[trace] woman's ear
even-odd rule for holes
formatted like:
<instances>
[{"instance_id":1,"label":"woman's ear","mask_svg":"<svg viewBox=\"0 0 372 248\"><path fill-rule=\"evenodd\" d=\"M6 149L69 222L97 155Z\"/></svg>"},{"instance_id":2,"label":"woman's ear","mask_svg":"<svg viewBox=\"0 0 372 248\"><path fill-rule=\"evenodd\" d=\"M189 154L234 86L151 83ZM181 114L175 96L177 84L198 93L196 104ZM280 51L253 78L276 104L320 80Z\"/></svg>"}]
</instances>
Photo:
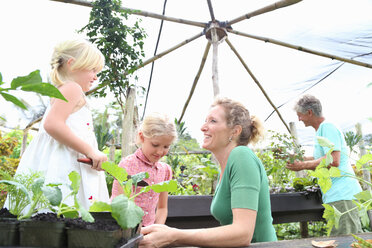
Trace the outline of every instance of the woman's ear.
<instances>
[{"instance_id":1,"label":"woman's ear","mask_svg":"<svg viewBox=\"0 0 372 248\"><path fill-rule=\"evenodd\" d=\"M233 132L233 136L237 137L241 134L242 130L242 129L241 125L236 125L235 127L234 125Z\"/></svg>"}]
</instances>

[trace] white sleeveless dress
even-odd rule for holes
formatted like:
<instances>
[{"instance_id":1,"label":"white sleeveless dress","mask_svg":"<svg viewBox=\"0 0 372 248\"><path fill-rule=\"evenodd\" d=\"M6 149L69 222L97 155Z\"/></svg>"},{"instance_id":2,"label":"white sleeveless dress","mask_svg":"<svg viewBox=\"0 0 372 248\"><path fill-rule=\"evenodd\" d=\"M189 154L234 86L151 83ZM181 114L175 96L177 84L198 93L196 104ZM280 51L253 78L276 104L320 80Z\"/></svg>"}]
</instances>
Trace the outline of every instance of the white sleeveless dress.
<instances>
[{"instance_id":1,"label":"white sleeveless dress","mask_svg":"<svg viewBox=\"0 0 372 248\"><path fill-rule=\"evenodd\" d=\"M22 157L16 173L26 173L30 170L37 171L43 171L45 176L46 183L61 183L66 184L60 186L64 198L72 191L66 185L70 184L69 173L76 170L81 176L81 183L78 195L78 198L83 206L88 210L91 204L91 199L100 201L109 202L109 196L104 172L91 169L90 165L77 162L77 158L85 156L66 146L60 143L52 137L45 131L44 126L45 119L50 109L50 105L46 111L42 120L37 136L33 138ZM87 103L77 111L71 114L66 121L67 126L71 129L73 133L97 149L97 143L93 128L92 115ZM72 196L64 202L71 206L74 202Z\"/></svg>"}]
</instances>

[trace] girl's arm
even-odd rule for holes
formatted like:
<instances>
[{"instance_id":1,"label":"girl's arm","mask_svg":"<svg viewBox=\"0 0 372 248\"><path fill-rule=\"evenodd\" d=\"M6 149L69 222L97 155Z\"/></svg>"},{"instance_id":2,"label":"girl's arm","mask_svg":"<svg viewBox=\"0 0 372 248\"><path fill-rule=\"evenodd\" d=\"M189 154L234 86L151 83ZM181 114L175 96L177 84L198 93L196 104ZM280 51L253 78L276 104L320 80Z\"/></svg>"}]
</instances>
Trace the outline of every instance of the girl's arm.
<instances>
[{"instance_id":1,"label":"girl's arm","mask_svg":"<svg viewBox=\"0 0 372 248\"><path fill-rule=\"evenodd\" d=\"M155 220L155 224L165 224L166 219L168 214L168 192L161 192L159 196L159 200L157 206Z\"/></svg>"},{"instance_id":2,"label":"girl's arm","mask_svg":"<svg viewBox=\"0 0 372 248\"><path fill-rule=\"evenodd\" d=\"M184 230L168 227L164 225L153 225L141 228L141 232L145 235L143 241L140 242L140 248L172 246L170 247L181 246L214 247L236 247L249 246L253 236L257 212L249 209L233 209L233 224L218 227L202 229L196 229Z\"/></svg>"},{"instance_id":3,"label":"girl's arm","mask_svg":"<svg viewBox=\"0 0 372 248\"><path fill-rule=\"evenodd\" d=\"M67 146L93 160L92 168L94 169L101 170L101 163L107 160L107 156L96 149L74 134L71 130L66 124L66 121L70 114L72 114L75 107L79 102L82 98L82 91L81 87L77 84L73 82L69 82L59 88L60 92L64 95L68 102L58 99L53 99L54 101L51 106L51 108L45 120L44 124L44 128L48 134L61 143Z\"/></svg>"}]
</instances>

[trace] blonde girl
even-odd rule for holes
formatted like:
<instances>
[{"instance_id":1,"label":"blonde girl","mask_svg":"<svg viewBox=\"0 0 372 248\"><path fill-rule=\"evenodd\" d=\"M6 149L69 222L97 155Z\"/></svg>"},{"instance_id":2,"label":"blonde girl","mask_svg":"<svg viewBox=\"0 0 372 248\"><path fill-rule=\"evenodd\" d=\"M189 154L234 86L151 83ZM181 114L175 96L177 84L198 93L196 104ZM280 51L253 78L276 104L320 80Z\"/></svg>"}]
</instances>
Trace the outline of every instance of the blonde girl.
<instances>
[{"instance_id":1,"label":"blonde girl","mask_svg":"<svg viewBox=\"0 0 372 248\"><path fill-rule=\"evenodd\" d=\"M168 164L158 161L168 153L171 145L177 137L177 132L174 123L165 115L154 113L145 117L137 135L137 142L140 147L132 154L122 159L118 166L125 168L129 175L133 175L142 172L149 172L149 178L144 180L150 185L155 184L172 179L172 172L171 168ZM140 195L135 199L135 203L142 208L145 214L142 221L142 226L147 226L151 224L164 224L166 220L168 211L168 192L156 193L152 191ZM123 193L121 188L117 181L114 181L111 199Z\"/></svg>"},{"instance_id":2,"label":"blonde girl","mask_svg":"<svg viewBox=\"0 0 372 248\"><path fill-rule=\"evenodd\" d=\"M108 201L109 199L104 173L101 168L101 163L107 160L107 156L97 149L97 142L93 130L92 116L85 95L97 78L97 73L104 67L104 58L101 52L90 43L84 40L69 40L60 43L56 46L52 55L51 64L52 68L51 75L51 80L68 101L52 98L43 118L37 135L32 141L21 158L17 173L27 172L31 170L44 172L47 183L52 182L63 183L62 188L63 198L71 191L65 184L69 183L68 175L72 171L77 171L81 177L81 183L78 195L79 200L85 208L89 208L92 199ZM87 157L92 159L93 163L91 167L76 161L80 157ZM67 200L67 204L73 204L73 198Z\"/></svg>"}]
</instances>

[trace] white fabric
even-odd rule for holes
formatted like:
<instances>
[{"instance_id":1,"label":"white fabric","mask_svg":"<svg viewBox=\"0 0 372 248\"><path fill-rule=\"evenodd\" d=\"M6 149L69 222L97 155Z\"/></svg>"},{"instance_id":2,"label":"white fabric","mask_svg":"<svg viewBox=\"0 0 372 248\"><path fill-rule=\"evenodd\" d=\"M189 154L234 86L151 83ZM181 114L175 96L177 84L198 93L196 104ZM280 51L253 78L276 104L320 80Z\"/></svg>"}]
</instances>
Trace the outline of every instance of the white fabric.
<instances>
[{"instance_id":1,"label":"white fabric","mask_svg":"<svg viewBox=\"0 0 372 248\"><path fill-rule=\"evenodd\" d=\"M89 198L96 200L107 202L109 201L109 196L104 172L94 170L88 165L77 162L77 158L85 156L60 143L49 135L44 128L44 121L51 107L48 107L42 120L38 134L30 143L22 157L16 173L26 173L30 170L39 171L43 171L46 179L46 183L64 183L60 187L63 194L63 200L72 190L67 186L70 182L68 175L71 171L77 171L81 177L81 183L78 195L80 201L84 208L89 209L91 202ZM87 104L70 115L66 121L66 123L73 132L76 135L97 149L97 143L94 132L91 112ZM74 203L72 196L65 201L69 206Z\"/></svg>"}]
</instances>

